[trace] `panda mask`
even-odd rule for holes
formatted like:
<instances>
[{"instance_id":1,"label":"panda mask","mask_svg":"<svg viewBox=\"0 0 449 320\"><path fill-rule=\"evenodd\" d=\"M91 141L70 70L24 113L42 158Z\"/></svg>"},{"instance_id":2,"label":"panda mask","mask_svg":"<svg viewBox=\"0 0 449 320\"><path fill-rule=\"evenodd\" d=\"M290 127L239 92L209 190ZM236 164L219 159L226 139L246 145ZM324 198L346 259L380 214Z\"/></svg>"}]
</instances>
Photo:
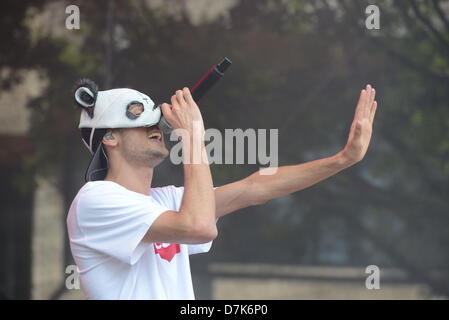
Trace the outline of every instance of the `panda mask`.
<instances>
[{"instance_id":1,"label":"panda mask","mask_svg":"<svg viewBox=\"0 0 449 320\"><path fill-rule=\"evenodd\" d=\"M90 164L86 172L86 181L103 180L106 176L108 165L108 160L101 141L96 147L93 140L95 130L100 129L128 128L141 127L149 127L158 124L161 118L161 111L160 107L156 106L152 99L146 95L136 90L125 88L120 88L102 91L98 91L98 86L92 81L88 79L82 79L77 82L74 92L75 103L82 109L80 118L79 129L90 128L90 135L88 139L83 138L83 142L93 156ZM139 105L139 113L133 112L129 107Z\"/></svg>"}]
</instances>

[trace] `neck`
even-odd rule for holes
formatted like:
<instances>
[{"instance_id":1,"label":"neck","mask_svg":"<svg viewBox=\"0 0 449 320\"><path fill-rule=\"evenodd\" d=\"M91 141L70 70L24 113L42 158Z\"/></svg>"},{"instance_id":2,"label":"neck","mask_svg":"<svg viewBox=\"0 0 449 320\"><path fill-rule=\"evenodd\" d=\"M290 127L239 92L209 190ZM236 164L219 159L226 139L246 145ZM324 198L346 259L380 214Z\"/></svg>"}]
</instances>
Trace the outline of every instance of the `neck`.
<instances>
[{"instance_id":1,"label":"neck","mask_svg":"<svg viewBox=\"0 0 449 320\"><path fill-rule=\"evenodd\" d=\"M151 188L151 184L153 173L153 168L149 167L138 167L138 168L129 166L126 162L122 162L119 166L120 170L115 166L111 165L108 170L107 177L106 175L105 181L111 181L121 185L129 190L140 193L146 195L150 195Z\"/></svg>"}]
</instances>

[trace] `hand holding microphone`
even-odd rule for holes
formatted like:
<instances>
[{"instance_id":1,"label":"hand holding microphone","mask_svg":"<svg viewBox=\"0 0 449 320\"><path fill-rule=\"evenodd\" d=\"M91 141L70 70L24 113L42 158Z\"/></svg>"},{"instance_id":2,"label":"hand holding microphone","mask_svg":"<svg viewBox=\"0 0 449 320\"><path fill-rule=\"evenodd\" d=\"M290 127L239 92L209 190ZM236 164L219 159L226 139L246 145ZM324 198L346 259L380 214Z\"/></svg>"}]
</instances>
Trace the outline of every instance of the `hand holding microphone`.
<instances>
[{"instance_id":1,"label":"hand holding microphone","mask_svg":"<svg viewBox=\"0 0 449 320\"><path fill-rule=\"evenodd\" d=\"M194 129L194 124L200 124L199 128L203 134L204 132L204 126L202 117L199 109L193 98L189 89L186 87L181 90L177 90L175 94L171 98L171 107L168 103L164 103L161 105L161 109L167 122L171 124L170 129L183 129L187 131L192 136Z\"/></svg>"}]
</instances>

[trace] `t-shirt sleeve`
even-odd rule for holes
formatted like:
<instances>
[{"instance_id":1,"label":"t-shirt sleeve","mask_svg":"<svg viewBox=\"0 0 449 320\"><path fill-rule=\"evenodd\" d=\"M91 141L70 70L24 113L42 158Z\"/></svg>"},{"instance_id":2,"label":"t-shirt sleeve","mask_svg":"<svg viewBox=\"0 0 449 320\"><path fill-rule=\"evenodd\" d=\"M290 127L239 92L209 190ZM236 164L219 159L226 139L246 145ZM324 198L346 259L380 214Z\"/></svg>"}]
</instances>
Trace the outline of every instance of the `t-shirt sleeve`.
<instances>
[{"instance_id":1,"label":"t-shirt sleeve","mask_svg":"<svg viewBox=\"0 0 449 320\"><path fill-rule=\"evenodd\" d=\"M187 244L188 252L189 255L208 252L211 248L213 241L214 240L208 241L210 242L199 244ZM175 202L180 204L182 201L182 199L184 191L184 187L174 187L174 197L176 197ZM217 217L216 222L218 222L218 218Z\"/></svg>"},{"instance_id":2,"label":"t-shirt sleeve","mask_svg":"<svg viewBox=\"0 0 449 320\"><path fill-rule=\"evenodd\" d=\"M96 186L81 195L78 202L77 213L78 224L83 235L84 243L86 246L96 251L115 258L129 264L133 264L137 262L151 243L141 241L144 236L151 226L154 221L164 212L168 209L151 200L151 198L138 194L129 194L117 187Z\"/></svg>"},{"instance_id":3,"label":"t-shirt sleeve","mask_svg":"<svg viewBox=\"0 0 449 320\"><path fill-rule=\"evenodd\" d=\"M188 249L188 253L189 255L201 253L205 253L209 251L212 245L213 241L214 240L209 241L209 242L201 244L189 244L187 245Z\"/></svg>"}]
</instances>

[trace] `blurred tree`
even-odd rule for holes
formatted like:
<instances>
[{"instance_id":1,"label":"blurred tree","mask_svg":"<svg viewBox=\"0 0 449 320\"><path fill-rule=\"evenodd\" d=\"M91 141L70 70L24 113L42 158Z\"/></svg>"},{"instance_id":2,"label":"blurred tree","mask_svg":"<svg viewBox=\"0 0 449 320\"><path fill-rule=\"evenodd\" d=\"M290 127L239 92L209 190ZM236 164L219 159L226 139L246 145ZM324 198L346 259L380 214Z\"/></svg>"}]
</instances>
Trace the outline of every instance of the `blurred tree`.
<instances>
[{"instance_id":1,"label":"blurred tree","mask_svg":"<svg viewBox=\"0 0 449 320\"><path fill-rule=\"evenodd\" d=\"M0 218L0 253L2 260L0 267L0 299L14 298L19 299L30 299L31 279L31 216L34 191L34 172L31 167L27 165L33 150L32 143L22 136L8 132L3 128L0 134L0 178L1 182L0 189L2 200L2 206ZM34 46L26 23L33 10L38 10L42 5L44 1L1 1L0 10L3 13L0 18L0 36L2 40L2 45L0 49L0 95L15 84L19 83L23 75L23 70L31 68L35 65L31 53ZM1 111L5 112L17 106L9 106Z\"/></svg>"},{"instance_id":2,"label":"blurred tree","mask_svg":"<svg viewBox=\"0 0 449 320\"><path fill-rule=\"evenodd\" d=\"M373 222L372 209L360 217L347 217L360 233L374 243L394 261L409 271L412 278L426 281L437 293L449 295L449 279L447 271L435 276L428 269L437 267L447 270L449 256L443 252L449 243L448 218L447 214L449 185L448 181L449 111L447 102L449 97L449 31L448 24L449 10L447 1L428 1L377 1L381 11L382 27L377 33L362 28L364 17L359 15L370 4L365 1L340 1L340 8L345 14L342 20L346 21L354 32L367 39L365 50L380 53L373 55L380 94L383 100L377 140L382 147L370 161L371 174L361 174L354 185L364 197L365 203L377 207L378 214ZM322 1L326 11L330 9L330 1ZM371 64L367 58L363 64Z\"/></svg>"},{"instance_id":3,"label":"blurred tree","mask_svg":"<svg viewBox=\"0 0 449 320\"><path fill-rule=\"evenodd\" d=\"M0 89L6 89L10 88L12 84L17 83L20 79L20 74L18 70L32 67L36 64L31 53L34 44L31 40L30 31L27 25L27 20L32 12L40 9L45 1L43 0L30 0L18 1L6 0L1 2L0 7L1 12L6 13L1 16L0 23L0 36L4 44L0 50Z\"/></svg>"}]
</instances>

